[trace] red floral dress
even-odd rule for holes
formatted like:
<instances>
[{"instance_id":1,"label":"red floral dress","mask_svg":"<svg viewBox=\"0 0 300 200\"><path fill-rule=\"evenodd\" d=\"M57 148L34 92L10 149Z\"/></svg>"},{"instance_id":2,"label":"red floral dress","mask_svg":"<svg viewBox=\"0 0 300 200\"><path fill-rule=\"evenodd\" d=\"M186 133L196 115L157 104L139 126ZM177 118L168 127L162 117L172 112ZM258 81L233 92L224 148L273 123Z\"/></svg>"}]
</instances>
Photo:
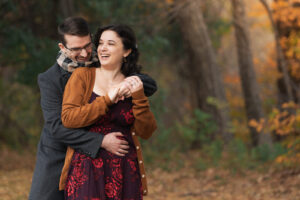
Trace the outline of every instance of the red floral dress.
<instances>
[{"instance_id":1,"label":"red floral dress","mask_svg":"<svg viewBox=\"0 0 300 200\"><path fill-rule=\"evenodd\" d=\"M99 158L94 159L78 152L75 152L72 158L65 190L65 199L70 200L142 200L142 187L138 165L136 152L132 138L130 133L130 129L134 121L134 117L132 111L132 99L125 99L124 101L120 101L116 104L112 105L106 115L102 116L96 123L89 128L90 131L105 134L113 132L122 132L124 136L124 139L128 141L130 147L129 152L123 157L115 155L101 148L99 152ZM93 92L90 101L91 102L98 96Z\"/></svg>"}]
</instances>

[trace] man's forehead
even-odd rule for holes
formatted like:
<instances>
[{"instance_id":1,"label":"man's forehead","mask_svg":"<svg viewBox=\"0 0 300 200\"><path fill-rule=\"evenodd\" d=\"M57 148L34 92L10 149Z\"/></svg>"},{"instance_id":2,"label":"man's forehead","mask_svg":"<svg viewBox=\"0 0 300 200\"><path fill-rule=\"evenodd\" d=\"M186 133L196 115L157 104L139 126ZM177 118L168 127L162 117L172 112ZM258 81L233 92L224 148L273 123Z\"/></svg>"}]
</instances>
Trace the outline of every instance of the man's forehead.
<instances>
[{"instance_id":1,"label":"man's forehead","mask_svg":"<svg viewBox=\"0 0 300 200\"><path fill-rule=\"evenodd\" d=\"M82 36L71 35L65 34L64 36L66 43L67 46L68 44L68 47L80 47L85 45L91 42L91 38L90 35Z\"/></svg>"}]
</instances>

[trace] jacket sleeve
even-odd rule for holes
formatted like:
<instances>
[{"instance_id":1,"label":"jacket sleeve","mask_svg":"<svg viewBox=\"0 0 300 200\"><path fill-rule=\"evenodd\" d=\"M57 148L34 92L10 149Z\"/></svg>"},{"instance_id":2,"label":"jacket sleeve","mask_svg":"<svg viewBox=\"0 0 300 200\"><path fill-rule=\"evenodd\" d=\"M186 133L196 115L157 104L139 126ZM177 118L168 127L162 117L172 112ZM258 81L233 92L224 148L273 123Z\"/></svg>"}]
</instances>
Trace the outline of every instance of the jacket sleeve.
<instances>
[{"instance_id":1,"label":"jacket sleeve","mask_svg":"<svg viewBox=\"0 0 300 200\"><path fill-rule=\"evenodd\" d=\"M156 130L157 126L156 121L153 114L150 109L148 98L144 95L144 90L142 89L133 93L132 94L133 110L133 114L135 118L134 125L134 130L138 136L139 136L144 139L146 139L150 138L154 131Z\"/></svg>"},{"instance_id":2,"label":"jacket sleeve","mask_svg":"<svg viewBox=\"0 0 300 200\"><path fill-rule=\"evenodd\" d=\"M40 89L41 99L41 106L45 123L45 127L47 127L47 134L59 142L71 147L78 151L94 158L96 157L100 147L103 139L103 135L96 133L87 131L83 129L69 129L64 127L61 120L62 98L62 89L60 85L52 79L44 74L40 74L38 77L38 84Z\"/></svg>"},{"instance_id":3,"label":"jacket sleeve","mask_svg":"<svg viewBox=\"0 0 300 200\"><path fill-rule=\"evenodd\" d=\"M157 85L154 79L153 79L149 76L145 74L133 74L139 77L143 83L144 91L146 96L148 97L153 95L157 90Z\"/></svg>"},{"instance_id":4,"label":"jacket sleeve","mask_svg":"<svg viewBox=\"0 0 300 200\"><path fill-rule=\"evenodd\" d=\"M91 103L84 103L84 98L88 86L85 84L90 84L86 82L84 76L85 71L81 70L75 70L71 76L65 88L63 97L62 112L62 122L65 127L70 128L79 128L88 126L94 124L98 120L100 116L105 115L108 109L108 106L112 105L112 103L108 96L104 96L98 97Z\"/></svg>"}]
</instances>

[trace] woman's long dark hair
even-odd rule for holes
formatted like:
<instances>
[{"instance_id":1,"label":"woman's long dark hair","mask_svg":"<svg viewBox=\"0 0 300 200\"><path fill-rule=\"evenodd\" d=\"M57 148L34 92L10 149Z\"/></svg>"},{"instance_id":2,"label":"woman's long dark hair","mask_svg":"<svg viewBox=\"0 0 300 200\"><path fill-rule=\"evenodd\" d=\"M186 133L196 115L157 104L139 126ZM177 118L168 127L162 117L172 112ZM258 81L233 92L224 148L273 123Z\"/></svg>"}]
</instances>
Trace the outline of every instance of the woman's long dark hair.
<instances>
[{"instance_id":1,"label":"woman's long dark hair","mask_svg":"<svg viewBox=\"0 0 300 200\"><path fill-rule=\"evenodd\" d=\"M129 26L120 24L116 24L118 25L110 25L98 28L94 38L94 44L97 49L98 47L100 38L103 32L109 30L114 31L121 39L123 43L124 49L127 50L131 49L131 53L126 57L126 61L122 63L121 70L121 71L125 76L129 76L140 72L142 68L141 66L137 64L139 56L139 53L136 42L136 38L134 32Z\"/></svg>"}]
</instances>

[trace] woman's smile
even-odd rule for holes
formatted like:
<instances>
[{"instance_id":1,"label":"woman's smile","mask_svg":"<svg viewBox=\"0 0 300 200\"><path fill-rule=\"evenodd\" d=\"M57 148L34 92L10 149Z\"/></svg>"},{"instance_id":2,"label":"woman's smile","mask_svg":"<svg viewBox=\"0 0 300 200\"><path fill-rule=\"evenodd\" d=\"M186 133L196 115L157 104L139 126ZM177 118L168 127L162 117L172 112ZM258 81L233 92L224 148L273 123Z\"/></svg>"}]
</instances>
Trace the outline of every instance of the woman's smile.
<instances>
[{"instance_id":1,"label":"woman's smile","mask_svg":"<svg viewBox=\"0 0 300 200\"><path fill-rule=\"evenodd\" d=\"M98 52L98 56L100 60L101 66L111 65L111 67L121 67L123 57L126 57L130 52L127 50L125 50L121 39L114 31L108 30L103 32L99 41L99 45L97 50Z\"/></svg>"}]
</instances>

